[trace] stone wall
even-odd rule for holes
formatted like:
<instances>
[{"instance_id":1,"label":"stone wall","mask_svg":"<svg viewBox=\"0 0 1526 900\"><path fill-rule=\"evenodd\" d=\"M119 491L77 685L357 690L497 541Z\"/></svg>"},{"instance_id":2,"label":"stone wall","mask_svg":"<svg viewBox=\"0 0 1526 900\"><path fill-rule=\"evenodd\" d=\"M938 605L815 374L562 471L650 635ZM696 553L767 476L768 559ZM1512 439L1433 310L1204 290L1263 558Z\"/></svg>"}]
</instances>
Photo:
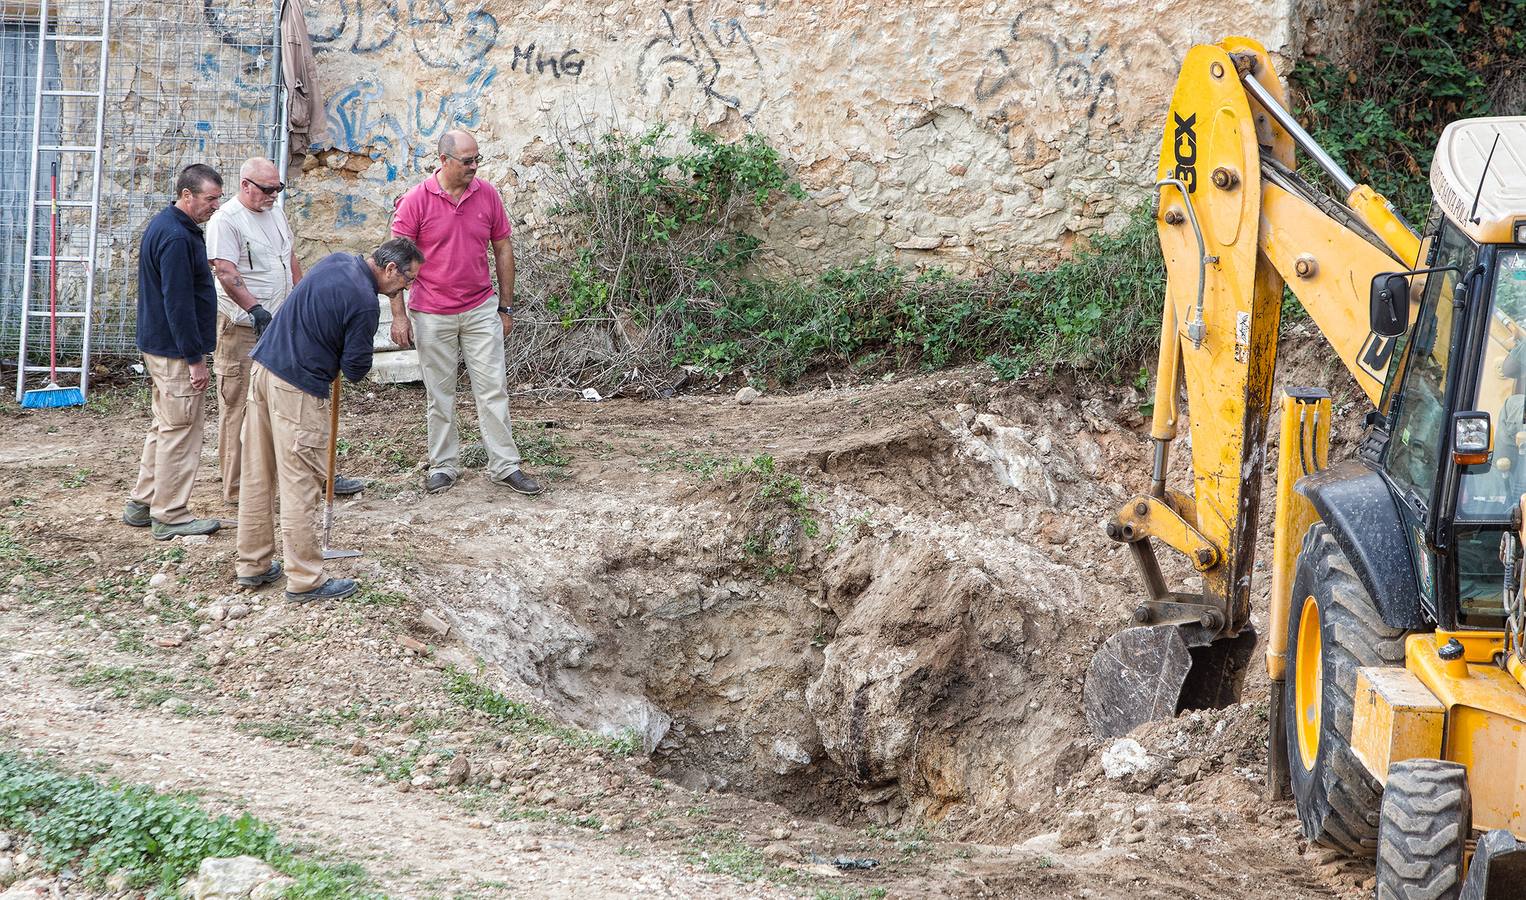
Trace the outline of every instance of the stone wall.
<instances>
[{"instance_id":1,"label":"stone wall","mask_svg":"<svg viewBox=\"0 0 1526 900\"><path fill-rule=\"evenodd\" d=\"M1222 0L1056 0L1052 2L852 2L556 0L536 5L493 0L308 0L308 24L315 43L326 107L287 207L309 259L327 250L368 247L385 234L393 199L433 169L435 138L453 125L474 131L489 159L481 174L503 189L516 223L533 225L543 203L535 188L557 126L591 120L632 130L659 120L705 126L729 137L757 129L785 154L810 196L804 203L781 202L764 222L770 268L801 274L893 250L905 260L967 269L987 260L1029 262L1062 253L1078 235L1119 228L1153 176L1162 117L1181 57L1190 45L1236 32L1257 38L1285 58L1297 58L1306 25L1299 0L1252 4Z\"/></svg>"}]
</instances>

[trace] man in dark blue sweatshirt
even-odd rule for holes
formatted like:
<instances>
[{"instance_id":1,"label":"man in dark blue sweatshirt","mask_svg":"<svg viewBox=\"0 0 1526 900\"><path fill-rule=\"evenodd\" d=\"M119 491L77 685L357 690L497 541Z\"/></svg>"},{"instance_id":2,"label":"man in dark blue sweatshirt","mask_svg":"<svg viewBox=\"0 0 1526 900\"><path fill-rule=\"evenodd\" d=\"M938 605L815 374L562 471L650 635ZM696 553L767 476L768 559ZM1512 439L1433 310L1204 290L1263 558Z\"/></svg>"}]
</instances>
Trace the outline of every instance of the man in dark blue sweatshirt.
<instances>
[{"instance_id":1,"label":"man in dark blue sweatshirt","mask_svg":"<svg viewBox=\"0 0 1526 900\"><path fill-rule=\"evenodd\" d=\"M222 178L207 165L193 164L182 170L175 185L176 201L151 219L141 238L138 275L137 343L152 383L152 424L146 437L137 480L126 504L122 521L135 527L149 527L157 540L210 533L218 529L219 520L194 518L188 508L203 439L205 393L210 381L206 358L215 348L216 295L201 227L218 208L222 195Z\"/></svg>"},{"instance_id":2,"label":"man in dark blue sweatshirt","mask_svg":"<svg viewBox=\"0 0 1526 900\"><path fill-rule=\"evenodd\" d=\"M371 369L373 342L379 319L378 293L393 296L412 283L425 257L407 238L392 238L367 256L333 253L309 270L279 309L252 351L249 395L242 437L243 460L240 480L236 580L248 588L277 581L284 569L275 559L275 502L278 495L281 539L288 583L287 598L294 601L337 599L354 593L358 586L354 580L328 577L324 572L317 520L323 505L329 440L331 391L341 373L354 383L362 380Z\"/></svg>"}]
</instances>

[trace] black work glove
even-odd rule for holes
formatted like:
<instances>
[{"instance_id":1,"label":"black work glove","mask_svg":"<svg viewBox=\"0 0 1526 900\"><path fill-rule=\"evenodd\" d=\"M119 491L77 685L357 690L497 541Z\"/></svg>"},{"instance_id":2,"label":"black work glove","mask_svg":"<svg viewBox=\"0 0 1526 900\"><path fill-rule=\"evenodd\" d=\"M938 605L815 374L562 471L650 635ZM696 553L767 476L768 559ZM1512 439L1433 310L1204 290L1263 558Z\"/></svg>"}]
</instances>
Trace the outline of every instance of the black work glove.
<instances>
[{"instance_id":1,"label":"black work glove","mask_svg":"<svg viewBox=\"0 0 1526 900\"><path fill-rule=\"evenodd\" d=\"M259 338L272 321L273 317L261 304L256 304L247 311L253 319L253 325L256 338Z\"/></svg>"}]
</instances>

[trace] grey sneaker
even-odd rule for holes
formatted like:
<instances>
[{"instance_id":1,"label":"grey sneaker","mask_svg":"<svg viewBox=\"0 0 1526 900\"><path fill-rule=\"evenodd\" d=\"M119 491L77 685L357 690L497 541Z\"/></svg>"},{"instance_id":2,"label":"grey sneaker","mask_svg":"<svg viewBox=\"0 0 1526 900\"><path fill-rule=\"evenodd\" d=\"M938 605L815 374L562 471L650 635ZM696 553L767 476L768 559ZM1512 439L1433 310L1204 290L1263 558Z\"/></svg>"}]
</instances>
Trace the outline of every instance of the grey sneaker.
<instances>
[{"instance_id":1,"label":"grey sneaker","mask_svg":"<svg viewBox=\"0 0 1526 900\"><path fill-rule=\"evenodd\" d=\"M519 493L530 496L534 496L542 493L543 487L537 480L520 470L516 470L504 477L490 479L496 484L506 486Z\"/></svg>"},{"instance_id":2,"label":"grey sneaker","mask_svg":"<svg viewBox=\"0 0 1526 900\"><path fill-rule=\"evenodd\" d=\"M367 486L364 480L342 476L336 476L334 483L334 495L339 496L351 496L359 493Z\"/></svg>"},{"instance_id":3,"label":"grey sneaker","mask_svg":"<svg viewBox=\"0 0 1526 900\"><path fill-rule=\"evenodd\" d=\"M306 602L324 600L339 599L354 594L358 588L358 584L354 579L330 578L314 590L303 592L286 591L286 599L293 602Z\"/></svg>"},{"instance_id":4,"label":"grey sneaker","mask_svg":"<svg viewBox=\"0 0 1526 900\"><path fill-rule=\"evenodd\" d=\"M166 541L178 537L201 535L208 535L218 530L221 525L221 521L217 519L193 519L185 522L173 524L166 524L154 519L151 525L152 536L157 540Z\"/></svg>"},{"instance_id":5,"label":"grey sneaker","mask_svg":"<svg viewBox=\"0 0 1526 900\"><path fill-rule=\"evenodd\" d=\"M427 476L425 484L426 492L432 494L444 492L454 485L456 478L447 472L441 471L432 473Z\"/></svg>"},{"instance_id":6,"label":"grey sneaker","mask_svg":"<svg viewBox=\"0 0 1526 900\"><path fill-rule=\"evenodd\" d=\"M235 580L241 587L257 588L271 583L279 579L284 572L280 561L272 561L270 568L262 574L251 576L237 576Z\"/></svg>"},{"instance_id":7,"label":"grey sneaker","mask_svg":"<svg viewBox=\"0 0 1526 900\"><path fill-rule=\"evenodd\" d=\"M134 527L149 527L151 523L150 507L146 504L130 499L125 504L122 520L126 525Z\"/></svg>"}]
</instances>

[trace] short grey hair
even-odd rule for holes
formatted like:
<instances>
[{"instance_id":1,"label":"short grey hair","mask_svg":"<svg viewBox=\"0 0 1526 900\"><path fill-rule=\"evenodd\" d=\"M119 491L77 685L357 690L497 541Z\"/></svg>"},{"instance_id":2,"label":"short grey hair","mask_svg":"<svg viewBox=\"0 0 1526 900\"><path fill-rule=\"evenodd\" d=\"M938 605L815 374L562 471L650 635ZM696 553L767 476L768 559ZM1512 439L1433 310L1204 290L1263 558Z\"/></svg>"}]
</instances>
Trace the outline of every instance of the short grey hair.
<instances>
[{"instance_id":1,"label":"short grey hair","mask_svg":"<svg viewBox=\"0 0 1526 900\"><path fill-rule=\"evenodd\" d=\"M390 264L396 265L399 270L406 272L409 267L416 263L422 265L425 259L424 254L412 240L404 237L393 237L376 248L371 255L373 262L381 269Z\"/></svg>"},{"instance_id":2,"label":"short grey hair","mask_svg":"<svg viewBox=\"0 0 1526 900\"><path fill-rule=\"evenodd\" d=\"M454 130L448 130L439 137L437 144L438 153L442 156L454 156L456 149L456 140Z\"/></svg>"},{"instance_id":3,"label":"short grey hair","mask_svg":"<svg viewBox=\"0 0 1526 900\"><path fill-rule=\"evenodd\" d=\"M240 179L252 179L255 172L265 167L276 168L273 161L264 157L253 157L248 159L242 164L239 174ZM279 179L279 171L277 174Z\"/></svg>"}]
</instances>

